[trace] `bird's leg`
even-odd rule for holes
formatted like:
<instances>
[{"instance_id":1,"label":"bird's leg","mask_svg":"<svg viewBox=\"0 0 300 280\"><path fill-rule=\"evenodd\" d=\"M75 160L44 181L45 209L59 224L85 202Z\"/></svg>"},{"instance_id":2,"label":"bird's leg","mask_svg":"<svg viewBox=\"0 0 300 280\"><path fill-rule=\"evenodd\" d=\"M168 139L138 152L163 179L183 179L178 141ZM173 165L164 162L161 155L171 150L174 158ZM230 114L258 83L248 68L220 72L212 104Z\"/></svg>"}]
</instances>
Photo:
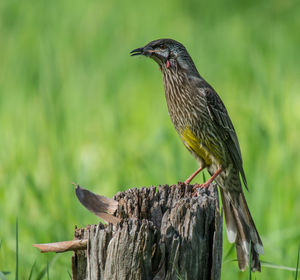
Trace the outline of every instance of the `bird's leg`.
<instances>
[{"instance_id":1,"label":"bird's leg","mask_svg":"<svg viewBox=\"0 0 300 280\"><path fill-rule=\"evenodd\" d=\"M198 188L205 188L209 187L209 186L216 177L223 171L221 167L211 176L211 178L204 183L202 184L196 184L193 188L195 191Z\"/></svg>"},{"instance_id":2,"label":"bird's leg","mask_svg":"<svg viewBox=\"0 0 300 280\"><path fill-rule=\"evenodd\" d=\"M184 183L187 185L193 180L195 176L205 168L203 165L202 167L198 168Z\"/></svg>"}]
</instances>

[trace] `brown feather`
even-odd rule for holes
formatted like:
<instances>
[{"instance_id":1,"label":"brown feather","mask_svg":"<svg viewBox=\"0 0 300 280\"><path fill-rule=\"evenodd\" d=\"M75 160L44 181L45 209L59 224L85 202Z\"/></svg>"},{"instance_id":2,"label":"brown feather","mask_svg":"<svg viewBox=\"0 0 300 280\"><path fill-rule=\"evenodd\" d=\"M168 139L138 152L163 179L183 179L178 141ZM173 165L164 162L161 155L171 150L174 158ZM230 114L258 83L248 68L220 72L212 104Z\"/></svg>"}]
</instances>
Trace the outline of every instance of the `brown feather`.
<instances>
[{"instance_id":1,"label":"brown feather","mask_svg":"<svg viewBox=\"0 0 300 280\"><path fill-rule=\"evenodd\" d=\"M201 167L207 167L208 172L213 176L218 169L223 171L214 179L220 187L227 228L228 241L236 243L237 255L240 269L244 271L249 261L249 243L253 245L251 249L251 269L260 271L259 255L264 253L263 246L248 208L243 192L240 175L247 190L248 188L244 171L241 152L237 136L231 120L223 102L216 92L199 74L192 59L183 45L171 39L160 39L151 42L144 47L133 50L132 55L141 54L152 58L159 64L162 71L166 99L170 116L174 126L186 147L199 162Z\"/></svg>"}]
</instances>

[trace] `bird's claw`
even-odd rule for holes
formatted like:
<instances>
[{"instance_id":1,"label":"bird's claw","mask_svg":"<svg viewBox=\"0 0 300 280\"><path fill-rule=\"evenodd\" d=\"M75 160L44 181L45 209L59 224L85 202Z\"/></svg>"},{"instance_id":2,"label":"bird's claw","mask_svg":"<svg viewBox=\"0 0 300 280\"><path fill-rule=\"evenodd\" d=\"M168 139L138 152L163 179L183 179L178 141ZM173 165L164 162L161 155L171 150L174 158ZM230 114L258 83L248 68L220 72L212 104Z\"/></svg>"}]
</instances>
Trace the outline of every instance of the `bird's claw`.
<instances>
[{"instance_id":1,"label":"bird's claw","mask_svg":"<svg viewBox=\"0 0 300 280\"><path fill-rule=\"evenodd\" d=\"M195 184L193 188L194 191L199 188L208 188L210 186L211 182L205 182L207 183L199 184Z\"/></svg>"},{"instance_id":2,"label":"bird's claw","mask_svg":"<svg viewBox=\"0 0 300 280\"><path fill-rule=\"evenodd\" d=\"M199 184L195 184L193 188L193 196L196 197L197 195L197 189L202 188L200 189L204 188L208 188L210 186L211 182L205 182L207 183Z\"/></svg>"}]
</instances>

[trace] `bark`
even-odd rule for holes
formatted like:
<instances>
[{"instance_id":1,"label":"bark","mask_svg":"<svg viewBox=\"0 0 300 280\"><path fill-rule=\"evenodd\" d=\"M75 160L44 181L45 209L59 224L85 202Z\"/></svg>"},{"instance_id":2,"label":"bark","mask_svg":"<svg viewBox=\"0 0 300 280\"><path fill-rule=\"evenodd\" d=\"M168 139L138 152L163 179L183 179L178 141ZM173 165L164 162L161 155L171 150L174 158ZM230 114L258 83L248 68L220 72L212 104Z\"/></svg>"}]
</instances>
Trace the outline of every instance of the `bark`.
<instances>
[{"instance_id":1,"label":"bark","mask_svg":"<svg viewBox=\"0 0 300 280\"><path fill-rule=\"evenodd\" d=\"M193 197L192 186L179 183L178 185L170 186L166 185L157 187L130 189L115 195L114 200L118 202L117 209L114 214L119 223L105 225L101 224L89 226L83 229L75 229L75 239L88 239L87 251L75 251L72 260L73 280L86 279L92 280L101 279L135 280L140 279L220 279L222 255L222 215L219 210L219 204L217 188L213 185L207 189L198 190L198 197Z\"/></svg>"}]
</instances>

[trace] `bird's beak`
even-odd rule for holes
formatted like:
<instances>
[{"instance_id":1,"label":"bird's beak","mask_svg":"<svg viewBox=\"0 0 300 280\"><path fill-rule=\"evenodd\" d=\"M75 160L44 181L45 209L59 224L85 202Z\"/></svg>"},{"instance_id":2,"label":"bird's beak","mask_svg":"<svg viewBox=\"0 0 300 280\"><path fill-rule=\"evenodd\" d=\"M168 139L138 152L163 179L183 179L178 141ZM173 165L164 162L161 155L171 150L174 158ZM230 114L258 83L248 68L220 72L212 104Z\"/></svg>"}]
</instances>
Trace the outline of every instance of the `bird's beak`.
<instances>
[{"instance_id":1,"label":"bird's beak","mask_svg":"<svg viewBox=\"0 0 300 280\"><path fill-rule=\"evenodd\" d=\"M147 56L151 56L153 53L158 52L151 47L147 46L145 47L135 49L130 52L131 56L142 55Z\"/></svg>"},{"instance_id":2,"label":"bird's beak","mask_svg":"<svg viewBox=\"0 0 300 280\"><path fill-rule=\"evenodd\" d=\"M133 50L130 52L131 56L142 55L144 50L144 47L140 48L138 48Z\"/></svg>"}]
</instances>

